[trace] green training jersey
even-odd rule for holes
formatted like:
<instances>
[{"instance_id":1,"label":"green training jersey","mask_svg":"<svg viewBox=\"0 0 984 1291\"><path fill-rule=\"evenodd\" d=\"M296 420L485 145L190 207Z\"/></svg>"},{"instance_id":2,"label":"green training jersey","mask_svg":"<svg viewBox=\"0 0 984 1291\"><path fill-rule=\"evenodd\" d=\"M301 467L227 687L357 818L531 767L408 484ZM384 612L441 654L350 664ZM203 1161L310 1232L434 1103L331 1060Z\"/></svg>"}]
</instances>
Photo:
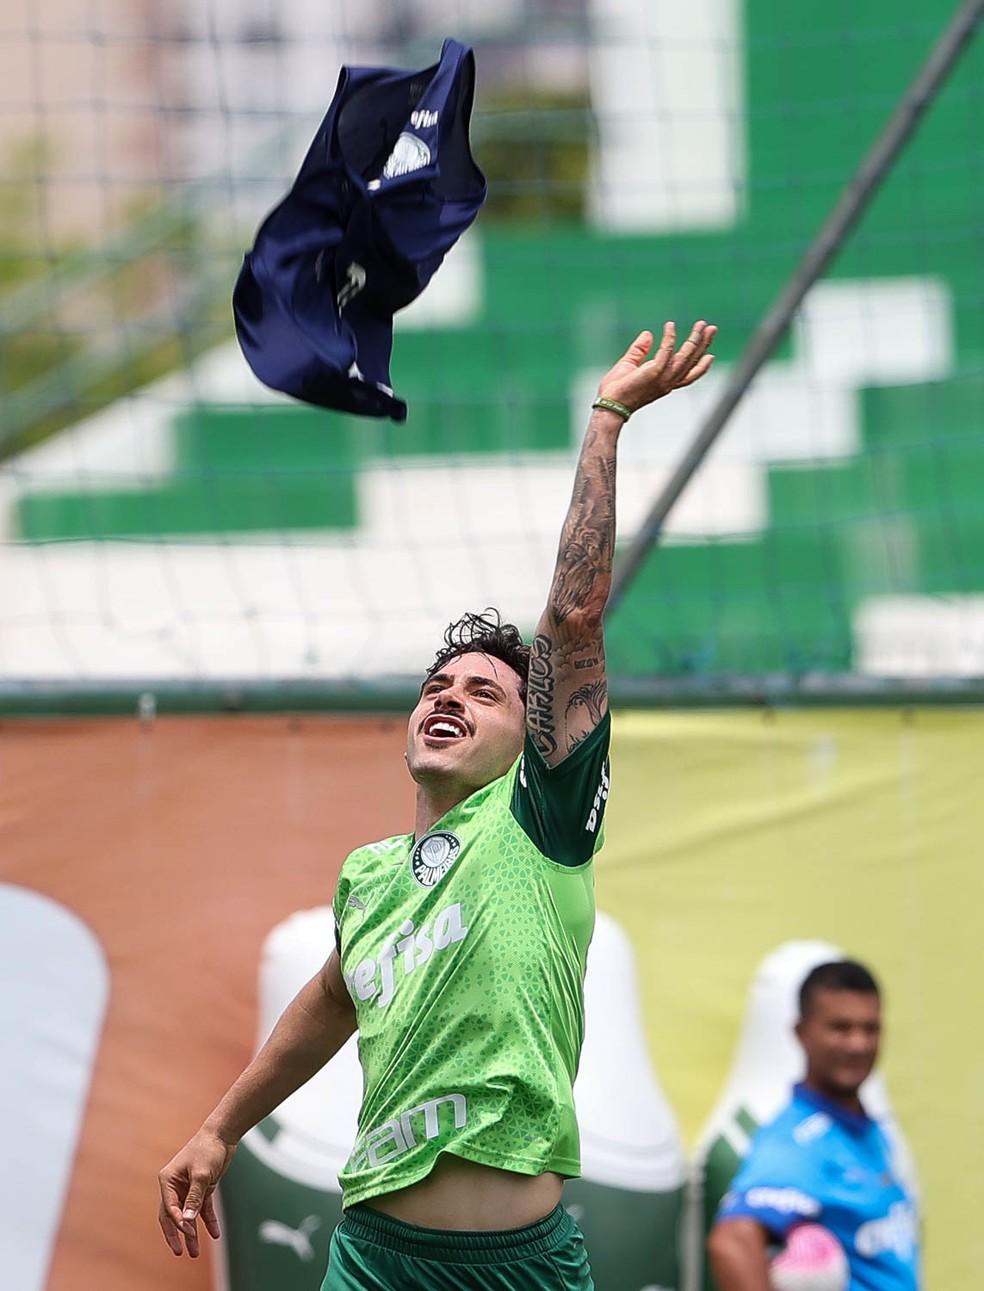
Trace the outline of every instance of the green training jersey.
<instances>
[{"instance_id":1,"label":"green training jersey","mask_svg":"<svg viewBox=\"0 0 984 1291\"><path fill-rule=\"evenodd\" d=\"M579 1142L572 1092L583 1035L583 977L594 921L593 855L600 845L608 784L608 714L559 766L548 768L528 737L523 754L506 774L456 805L419 839L404 834L359 848L345 860L333 900L343 975L355 1006L364 1086L356 1145L340 1176L345 1206L410 1185L427 1176L441 1152L532 1176L549 1170L572 1177L580 1173Z\"/></svg>"}]
</instances>

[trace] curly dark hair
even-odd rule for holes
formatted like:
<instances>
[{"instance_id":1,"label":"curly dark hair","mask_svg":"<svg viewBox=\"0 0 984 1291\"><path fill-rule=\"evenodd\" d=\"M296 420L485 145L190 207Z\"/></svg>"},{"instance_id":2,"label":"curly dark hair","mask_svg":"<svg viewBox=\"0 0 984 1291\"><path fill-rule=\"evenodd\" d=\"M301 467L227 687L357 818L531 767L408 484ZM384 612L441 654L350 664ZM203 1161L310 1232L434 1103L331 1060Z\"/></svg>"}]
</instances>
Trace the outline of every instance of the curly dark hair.
<instances>
[{"instance_id":1,"label":"curly dark hair","mask_svg":"<svg viewBox=\"0 0 984 1291\"><path fill-rule=\"evenodd\" d=\"M426 671L425 680L441 670L454 659L471 652L483 653L503 661L518 674L521 680L520 695L525 704L530 654L530 647L524 643L521 633L515 625L502 621L499 611L492 606L479 613L467 613L447 627L444 634L444 644L438 651L433 663Z\"/></svg>"}]
</instances>

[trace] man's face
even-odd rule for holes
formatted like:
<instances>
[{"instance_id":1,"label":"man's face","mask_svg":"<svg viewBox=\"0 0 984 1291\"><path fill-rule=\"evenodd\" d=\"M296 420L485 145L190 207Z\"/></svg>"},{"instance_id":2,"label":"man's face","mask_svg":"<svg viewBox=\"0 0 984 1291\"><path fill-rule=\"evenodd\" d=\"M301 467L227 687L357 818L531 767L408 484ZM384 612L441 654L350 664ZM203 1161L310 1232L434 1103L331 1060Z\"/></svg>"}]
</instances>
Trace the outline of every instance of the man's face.
<instances>
[{"instance_id":1,"label":"man's face","mask_svg":"<svg viewBox=\"0 0 984 1291\"><path fill-rule=\"evenodd\" d=\"M411 714L408 725L407 760L412 777L418 784L441 783L455 787L465 796L506 773L521 751L525 726L525 707L520 695L521 677L503 661L475 651L457 656L424 683L418 703Z\"/></svg>"},{"instance_id":2,"label":"man's face","mask_svg":"<svg viewBox=\"0 0 984 1291\"><path fill-rule=\"evenodd\" d=\"M871 1072L878 1057L881 1029L880 999L875 993L821 988L814 993L808 1014L797 1023L796 1034L806 1054L808 1079L820 1090L834 1097L852 1097Z\"/></svg>"}]
</instances>

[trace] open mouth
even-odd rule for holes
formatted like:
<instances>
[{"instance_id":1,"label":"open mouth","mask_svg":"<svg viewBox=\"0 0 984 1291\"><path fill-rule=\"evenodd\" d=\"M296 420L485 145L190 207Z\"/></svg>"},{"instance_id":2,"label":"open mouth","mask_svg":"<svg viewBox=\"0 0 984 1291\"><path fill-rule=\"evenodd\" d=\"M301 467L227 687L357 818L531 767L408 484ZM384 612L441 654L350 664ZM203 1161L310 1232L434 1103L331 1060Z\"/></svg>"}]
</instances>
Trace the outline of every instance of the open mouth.
<instances>
[{"instance_id":1,"label":"open mouth","mask_svg":"<svg viewBox=\"0 0 984 1291\"><path fill-rule=\"evenodd\" d=\"M439 740L455 740L465 738L468 733L465 723L459 718L444 714L431 714L423 723L422 732L427 738Z\"/></svg>"}]
</instances>

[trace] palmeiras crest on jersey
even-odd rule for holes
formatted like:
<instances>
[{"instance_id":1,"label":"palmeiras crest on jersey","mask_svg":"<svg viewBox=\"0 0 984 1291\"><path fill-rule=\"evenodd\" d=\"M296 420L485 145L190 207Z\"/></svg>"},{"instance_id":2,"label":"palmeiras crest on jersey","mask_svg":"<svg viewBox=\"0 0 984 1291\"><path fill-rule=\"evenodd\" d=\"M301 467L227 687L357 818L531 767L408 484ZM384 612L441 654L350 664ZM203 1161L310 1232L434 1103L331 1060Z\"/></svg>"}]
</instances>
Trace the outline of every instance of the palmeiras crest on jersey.
<instances>
[{"instance_id":1,"label":"palmeiras crest on jersey","mask_svg":"<svg viewBox=\"0 0 984 1291\"><path fill-rule=\"evenodd\" d=\"M399 135L396 144L383 169L383 177L389 179L413 172L431 164L431 151L425 142L417 136L409 132L404 132Z\"/></svg>"},{"instance_id":2,"label":"palmeiras crest on jersey","mask_svg":"<svg viewBox=\"0 0 984 1291\"><path fill-rule=\"evenodd\" d=\"M455 862L461 850L460 840L454 833L447 831L435 831L424 836L415 845L410 856L410 866L413 877L422 886L429 888L435 886L444 876Z\"/></svg>"}]
</instances>

